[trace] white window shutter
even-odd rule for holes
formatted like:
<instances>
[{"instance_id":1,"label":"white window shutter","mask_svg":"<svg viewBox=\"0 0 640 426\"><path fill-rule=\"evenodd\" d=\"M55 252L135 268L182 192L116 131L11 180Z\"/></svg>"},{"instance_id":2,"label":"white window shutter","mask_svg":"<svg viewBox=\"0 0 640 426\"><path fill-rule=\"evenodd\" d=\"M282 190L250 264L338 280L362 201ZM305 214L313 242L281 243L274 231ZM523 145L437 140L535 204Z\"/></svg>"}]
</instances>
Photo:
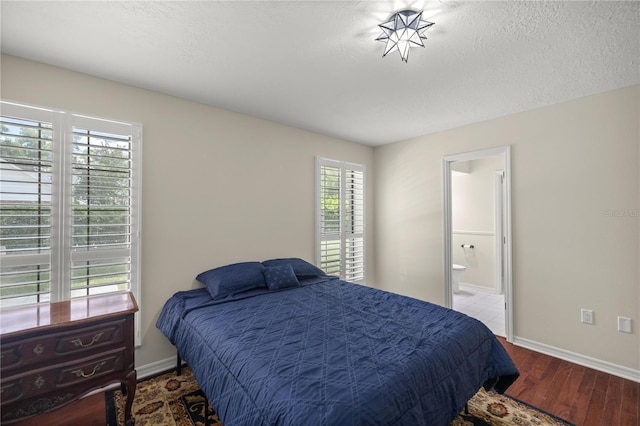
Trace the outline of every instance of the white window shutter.
<instances>
[{"instance_id":1,"label":"white window shutter","mask_svg":"<svg viewBox=\"0 0 640 426\"><path fill-rule=\"evenodd\" d=\"M140 294L139 269L140 240L141 126L3 102L1 114L0 197L1 240L0 305L5 306L61 300L105 292L129 290L139 299Z\"/></svg>"},{"instance_id":2,"label":"white window shutter","mask_svg":"<svg viewBox=\"0 0 640 426\"><path fill-rule=\"evenodd\" d=\"M345 264L344 271L345 279L349 281L360 281L364 279L364 171L351 168L346 168L344 172L345 176L344 181L344 203L345 208L344 223L344 238L345 242L344 250Z\"/></svg>"},{"instance_id":3,"label":"white window shutter","mask_svg":"<svg viewBox=\"0 0 640 426\"><path fill-rule=\"evenodd\" d=\"M338 275L345 280L354 281L364 281L365 261L364 245L365 237L364 196L365 191L364 184L365 171L363 166L344 162L318 158L317 163L317 260L318 266L328 274Z\"/></svg>"},{"instance_id":4,"label":"white window shutter","mask_svg":"<svg viewBox=\"0 0 640 426\"><path fill-rule=\"evenodd\" d=\"M71 298L107 292L132 289L132 260L137 244L136 230L132 223L138 209L133 192L134 183L137 179L134 164L135 151L140 142L135 140L136 126L127 124L79 116L70 116L70 149L67 155L68 164L66 176L69 191L67 217L67 238L70 269L67 279L70 283Z\"/></svg>"},{"instance_id":5,"label":"white window shutter","mask_svg":"<svg viewBox=\"0 0 640 426\"><path fill-rule=\"evenodd\" d=\"M326 165L322 165L319 169L320 176L319 219L320 241L318 266L324 271L329 274L340 274L341 270L342 257L340 228L341 224L341 214L340 191L341 169L337 167L333 167Z\"/></svg>"},{"instance_id":6,"label":"white window shutter","mask_svg":"<svg viewBox=\"0 0 640 426\"><path fill-rule=\"evenodd\" d=\"M59 281L59 253L56 249L60 240L60 229L55 226L59 219L60 154L56 152L59 126L58 115L50 110L36 109L3 102L0 120L0 222L0 299L4 302L2 306L36 303L50 301L52 292L56 293Z\"/></svg>"}]
</instances>

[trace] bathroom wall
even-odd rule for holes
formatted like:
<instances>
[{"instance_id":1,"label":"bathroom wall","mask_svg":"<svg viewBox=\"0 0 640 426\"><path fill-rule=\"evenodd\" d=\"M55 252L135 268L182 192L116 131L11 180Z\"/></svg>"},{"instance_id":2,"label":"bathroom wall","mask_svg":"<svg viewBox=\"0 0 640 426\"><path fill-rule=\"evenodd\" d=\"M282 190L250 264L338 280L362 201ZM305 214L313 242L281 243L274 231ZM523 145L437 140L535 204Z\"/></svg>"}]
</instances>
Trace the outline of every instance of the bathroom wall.
<instances>
[{"instance_id":1,"label":"bathroom wall","mask_svg":"<svg viewBox=\"0 0 640 426\"><path fill-rule=\"evenodd\" d=\"M453 263L464 265L467 269L461 279L461 285L489 292L500 292L496 286L495 221L495 172L503 168L501 157L495 157L464 162L464 167L454 167L454 170L467 171L452 173L452 255ZM473 249L460 247L464 245L474 245Z\"/></svg>"}]
</instances>

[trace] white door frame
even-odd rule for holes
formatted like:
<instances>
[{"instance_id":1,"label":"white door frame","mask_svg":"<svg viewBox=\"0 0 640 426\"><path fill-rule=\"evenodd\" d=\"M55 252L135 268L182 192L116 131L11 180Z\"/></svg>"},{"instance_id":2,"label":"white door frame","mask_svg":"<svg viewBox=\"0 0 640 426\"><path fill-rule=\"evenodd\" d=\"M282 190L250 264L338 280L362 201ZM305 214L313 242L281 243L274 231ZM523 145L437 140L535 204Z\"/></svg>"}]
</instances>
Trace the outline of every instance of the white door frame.
<instances>
[{"instance_id":1,"label":"white door frame","mask_svg":"<svg viewBox=\"0 0 640 426\"><path fill-rule=\"evenodd\" d=\"M506 241L504 235L505 235L504 224L505 210L504 195L505 191L504 176L505 174L503 170L497 170L495 173L495 190L494 188L495 198L494 208L495 218L495 283L494 287L497 294L504 294L504 270L503 266L504 254L504 248Z\"/></svg>"},{"instance_id":2,"label":"white door frame","mask_svg":"<svg viewBox=\"0 0 640 426\"><path fill-rule=\"evenodd\" d=\"M453 294L451 282L452 268L452 242L451 167L452 163L459 161L467 161L498 156L502 158L505 185L503 194L504 210L503 224L504 240L504 258L503 265L504 273L503 288L505 300L505 334L508 342L513 341L513 311L512 282L512 244L511 221L511 160L510 146L499 147L450 155L443 157L444 239L444 250L445 304L448 308L453 308Z\"/></svg>"}]
</instances>

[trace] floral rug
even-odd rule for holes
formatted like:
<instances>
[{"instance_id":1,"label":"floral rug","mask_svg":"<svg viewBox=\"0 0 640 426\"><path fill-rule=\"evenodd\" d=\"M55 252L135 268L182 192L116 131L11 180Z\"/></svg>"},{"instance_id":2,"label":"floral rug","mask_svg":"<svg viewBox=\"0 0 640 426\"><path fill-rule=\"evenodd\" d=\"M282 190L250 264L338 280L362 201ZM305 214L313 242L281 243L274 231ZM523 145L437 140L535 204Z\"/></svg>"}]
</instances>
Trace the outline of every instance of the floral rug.
<instances>
[{"instance_id":1,"label":"floral rug","mask_svg":"<svg viewBox=\"0 0 640 426\"><path fill-rule=\"evenodd\" d=\"M209 426L223 426L213 409L206 400L189 368L184 366L179 377L172 371L138 383L132 409L132 413L136 426L150 425L185 426L205 426L205 408L208 407ZM532 426L570 426L571 424L542 412L525 404L508 397L489 391L480 390L468 403L468 414L462 412L449 426L505 426L509 425ZM124 426L124 408L125 400L121 391L106 392L107 426Z\"/></svg>"},{"instance_id":2,"label":"floral rug","mask_svg":"<svg viewBox=\"0 0 640 426\"><path fill-rule=\"evenodd\" d=\"M463 411L449 426L509 426L513 425L532 426L573 426L572 424L556 417L543 412L526 404L506 396L498 394L492 391L486 391L482 389L468 402L468 415Z\"/></svg>"},{"instance_id":3,"label":"floral rug","mask_svg":"<svg viewBox=\"0 0 640 426\"><path fill-rule=\"evenodd\" d=\"M205 426L205 407L208 407L209 419L208 425L222 426L222 424L206 399L193 375L192 371L187 367L183 367L180 377L176 375L175 370L155 377L138 382L132 408L132 415L135 419L135 426L157 426L161 425L174 426ZM124 416L124 408L126 399L120 391L106 392L107 426L121 426L125 425Z\"/></svg>"}]
</instances>

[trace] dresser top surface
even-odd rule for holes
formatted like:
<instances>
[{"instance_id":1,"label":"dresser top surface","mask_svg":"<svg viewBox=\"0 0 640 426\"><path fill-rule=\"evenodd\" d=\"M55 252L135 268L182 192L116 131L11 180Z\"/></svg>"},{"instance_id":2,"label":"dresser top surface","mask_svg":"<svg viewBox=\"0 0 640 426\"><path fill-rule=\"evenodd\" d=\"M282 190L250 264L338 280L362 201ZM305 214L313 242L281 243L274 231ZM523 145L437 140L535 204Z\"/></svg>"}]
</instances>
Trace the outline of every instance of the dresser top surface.
<instances>
[{"instance_id":1,"label":"dresser top surface","mask_svg":"<svg viewBox=\"0 0 640 426\"><path fill-rule=\"evenodd\" d=\"M10 334L27 332L37 328L63 326L67 323L83 321L98 317L113 316L136 312L139 308L131 292L118 292L73 299L66 301L0 309L0 334L4 337Z\"/></svg>"}]
</instances>

